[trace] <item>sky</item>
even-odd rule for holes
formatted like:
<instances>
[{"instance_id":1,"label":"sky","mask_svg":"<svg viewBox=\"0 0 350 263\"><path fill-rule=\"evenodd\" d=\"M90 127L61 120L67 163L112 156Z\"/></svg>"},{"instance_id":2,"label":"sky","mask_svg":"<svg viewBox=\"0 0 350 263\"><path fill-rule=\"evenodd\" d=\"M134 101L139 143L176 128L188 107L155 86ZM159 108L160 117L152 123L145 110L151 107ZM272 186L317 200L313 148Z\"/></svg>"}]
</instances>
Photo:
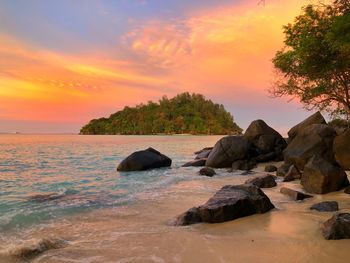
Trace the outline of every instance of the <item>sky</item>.
<instances>
[{"instance_id":1,"label":"sky","mask_svg":"<svg viewBox=\"0 0 350 263\"><path fill-rule=\"evenodd\" d=\"M0 132L47 133L78 133L80 128L91 119L110 115L126 106L133 106L150 101L156 101L164 95L171 97L186 91L202 94L215 102L223 104L241 127L246 128L254 119L264 119L267 123L283 133L310 114L304 110L297 100L292 101L288 98L271 98L268 92L274 80L275 75L271 60L276 52L283 47L283 35L282 26L291 22L301 11L301 7L313 0L266 0L266 5L258 4L259 0L67 0L54 1L40 0L1 0L0 5Z\"/></svg>"}]
</instances>

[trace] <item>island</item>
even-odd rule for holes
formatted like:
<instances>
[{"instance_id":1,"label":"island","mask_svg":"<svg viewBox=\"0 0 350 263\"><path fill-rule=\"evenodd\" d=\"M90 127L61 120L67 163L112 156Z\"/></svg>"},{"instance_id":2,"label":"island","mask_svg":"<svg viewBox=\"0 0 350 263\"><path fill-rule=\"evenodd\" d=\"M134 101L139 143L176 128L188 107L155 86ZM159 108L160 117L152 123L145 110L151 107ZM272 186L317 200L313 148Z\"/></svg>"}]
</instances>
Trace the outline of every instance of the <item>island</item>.
<instances>
[{"instance_id":1,"label":"island","mask_svg":"<svg viewBox=\"0 0 350 263\"><path fill-rule=\"evenodd\" d=\"M141 104L134 107L124 107L124 109L115 113L111 114L109 118L104 118L94 119L80 129L80 134L85 135L151 135L164 134L168 135L173 134L211 135L241 134L242 130L234 121L233 116L226 110L222 104L215 103L199 94L185 92L169 99L165 95L157 103L150 101L146 104Z\"/></svg>"}]
</instances>

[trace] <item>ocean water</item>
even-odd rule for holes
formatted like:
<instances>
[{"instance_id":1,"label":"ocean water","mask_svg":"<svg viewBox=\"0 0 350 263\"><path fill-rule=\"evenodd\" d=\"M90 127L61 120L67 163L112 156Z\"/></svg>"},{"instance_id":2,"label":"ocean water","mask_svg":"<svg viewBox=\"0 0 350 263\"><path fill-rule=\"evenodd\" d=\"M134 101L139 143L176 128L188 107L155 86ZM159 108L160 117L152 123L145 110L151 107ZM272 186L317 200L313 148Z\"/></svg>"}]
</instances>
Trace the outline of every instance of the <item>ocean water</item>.
<instances>
[{"instance_id":1,"label":"ocean water","mask_svg":"<svg viewBox=\"0 0 350 263\"><path fill-rule=\"evenodd\" d=\"M181 168L181 165L194 158L194 151L209 146L213 146L220 137L216 136L90 136L68 135L0 135L0 233L34 224L38 224L83 212L88 212L96 209L109 207L124 206L143 198L151 197L160 190L182 180L189 180L193 175L193 168ZM139 172L120 173L116 171L117 164L132 152L150 147L151 146L173 159L172 168L168 168Z\"/></svg>"}]
</instances>

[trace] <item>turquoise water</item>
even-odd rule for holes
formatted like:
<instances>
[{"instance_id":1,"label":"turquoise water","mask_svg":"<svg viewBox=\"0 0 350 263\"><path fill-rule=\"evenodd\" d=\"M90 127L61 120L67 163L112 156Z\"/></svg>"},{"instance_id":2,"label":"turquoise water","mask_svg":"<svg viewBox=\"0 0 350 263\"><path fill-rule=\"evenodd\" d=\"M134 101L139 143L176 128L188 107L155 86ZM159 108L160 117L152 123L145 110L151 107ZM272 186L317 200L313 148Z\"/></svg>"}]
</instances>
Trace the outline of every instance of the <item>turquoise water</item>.
<instances>
[{"instance_id":1,"label":"turquoise water","mask_svg":"<svg viewBox=\"0 0 350 263\"><path fill-rule=\"evenodd\" d=\"M194 157L193 152L204 147L213 146L220 136L90 136L68 135L0 135L0 233L24 227L30 225L43 223L79 213L84 213L101 208L122 206L126 206L143 198L150 198L166 187L183 180L191 180L195 175L192 168L184 168L180 166ZM162 152L173 160L172 168L167 168L141 172L120 173L115 170L120 161L132 152L150 147L150 146ZM38 195L46 195L46 198L38 198Z\"/></svg>"}]
</instances>

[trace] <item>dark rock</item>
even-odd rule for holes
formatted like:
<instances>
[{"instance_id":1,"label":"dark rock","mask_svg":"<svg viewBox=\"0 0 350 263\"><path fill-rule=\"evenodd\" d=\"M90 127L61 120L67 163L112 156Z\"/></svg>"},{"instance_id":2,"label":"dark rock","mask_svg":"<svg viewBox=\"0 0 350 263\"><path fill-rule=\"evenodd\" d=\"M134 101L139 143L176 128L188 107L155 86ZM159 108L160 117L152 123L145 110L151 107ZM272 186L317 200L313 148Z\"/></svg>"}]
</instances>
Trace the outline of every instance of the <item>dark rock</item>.
<instances>
[{"instance_id":1,"label":"dark rock","mask_svg":"<svg viewBox=\"0 0 350 263\"><path fill-rule=\"evenodd\" d=\"M166 156L162 154L156 150L152 148L148 148L148 149L141 151L135 152L122 161L119 165L117 169L119 171L139 171L151 169L156 168L167 167L171 166L172 160Z\"/></svg>"},{"instance_id":2,"label":"dark rock","mask_svg":"<svg viewBox=\"0 0 350 263\"><path fill-rule=\"evenodd\" d=\"M294 164L299 171L303 171L304 167L310 158L314 155L319 155L324 159L332 163L335 163L333 151L333 142L336 135L335 130L331 127L327 125L319 124L312 124L299 132L297 136L295 137L284 151L284 159L286 164Z\"/></svg>"},{"instance_id":3,"label":"dark rock","mask_svg":"<svg viewBox=\"0 0 350 263\"><path fill-rule=\"evenodd\" d=\"M65 247L67 244L67 242L63 240L57 239L41 239L34 243L22 246L13 250L10 254L14 257L24 260L28 260L40 255L41 254L49 250L53 249L57 249Z\"/></svg>"},{"instance_id":4,"label":"dark rock","mask_svg":"<svg viewBox=\"0 0 350 263\"><path fill-rule=\"evenodd\" d=\"M260 154L264 154L272 152L275 152L277 147L281 152L285 148L287 144L283 138L279 133L269 126L262 120L254 120L249 126L243 136L249 141L259 150Z\"/></svg>"},{"instance_id":5,"label":"dark rock","mask_svg":"<svg viewBox=\"0 0 350 263\"><path fill-rule=\"evenodd\" d=\"M285 175L283 181L284 182L288 182L296 180L294 179L299 179L301 178L301 174L299 170L293 165L291 165L288 171Z\"/></svg>"},{"instance_id":6,"label":"dark rock","mask_svg":"<svg viewBox=\"0 0 350 263\"><path fill-rule=\"evenodd\" d=\"M260 188L271 188L276 186L277 184L273 175L266 174L266 175L257 176L253 178L249 179L244 183L248 184L252 184Z\"/></svg>"},{"instance_id":7,"label":"dark rock","mask_svg":"<svg viewBox=\"0 0 350 263\"><path fill-rule=\"evenodd\" d=\"M228 136L219 140L215 145L208 157L206 164L206 166L217 168L226 168L231 167L234 161L239 160L245 159L248 153L250 147L250 143L242 136Z\"/></svg>"},{"instance_id":8,"label":"dark rock","mask_svg":"<svg viewBox=\"0 0 350 263\"><path fill-rule=\"evenodd\" d=\"M212 147L206 147L200 150L195 152L194 154L197 155L205 151L209 151L208 150L210 151L214 148Z\"/></svg>"},{"instance_id":9,"label":"dark rock","mask_svg":"<svg viewBox=\"0 0 350 263\"><path fill-rule=\"evenodd\" d=\"M204 159L208 158L209 155L211 151L211 149L209 150L205 150L200 152L195 158L196 159L202 159L206 158Z\"/></svg>"},{"instance_id":10,"label":"dark rock","mask_svg":"<svg viewBox=\"0 0 350 263\"><path fill-rule=\"evenodd\" d=\"M273 165L267 165L266 167L265 165L264 171L267 172L273 172L277 171L277 167Z\"/></svg>"},{"instance_id":11,"label":"dark rock","mask_svg":"<svg viewBox=\"0 0 350 263\"><path fill-rule=\"evenodd\" d=\"M63 193L49 193L45 194L38 194L28 197L29 201L40 202L47 202L56 200L65 197L65 194Z\"/></svg>"},{"instance_id":12,"label":"dark rock","mask_svg":"<svg viewBox=\"0 0 350 263\"><path fill-rule=\"evenodd\" d=\"M333 191L337 191L343 188L349 184L346 173L339 167L335 166L318 156L313 156L305 166L302 178L301 179L301 183L304 188L307 192L319 194L323 194L328 193Z\"/></svg>"},{"instance_id":13,"label":"dark rock","mask_svg":"<svg viewBox=\"0 0 350 263\"><path fill-rule=\"evenodd\" d=\"M203 205L192 208L178 217L175 224L183 226L201 222L214 223L218 223L228 221L258 213L264 213L274 208L274 206L261 189L253 185L227 185L220 190Z\"/></svg>"},{"instance_id":14,"label":"dark rock","mask_svg":"<svg viewBox=\"0 0 350 263\"><path fill-rule=\"evenodd\" d=\"M332 218L323 223L322 230L324 238L328 240L350 239L350 213L337 213L339 214L335 214Z\"/></svg>"},{"instance_id":15,"label":"dark rock","mask_svg":"<svg viewBox=\"0 0 350 263\"><path fill-rule=\"evenodd\" d=\"M277 156L276 152L269 152L271 153L261 154L257 154L259 155L255 157L251 159L253 159L258 163L260 163L272 161L274 160L275 161L279 161L280 159L278 155ZM283 156L282 159L283 161Z\"/></svg>"},{"instance_id":16,"label":"dark rock","mask_svg":"<svg viewBox=\"0 0 350 263\"><path fill-rule=\"evenodd\" d=\"M316 210L320 212L330 212L337 211L339 210L338 203L335 201L326 201L322 202L315 204L310 207L311 210Z\"/></svg>"},{"instance_id":17,"label":"dark rock","mask_svg":"<svg viewBox=\"0 0 350 263\"><path fill-rule=\"evenodd\" d=\"M202 168L199 172L200 175L202 175L210 177L214 176L216 173L213 169L208 167L206 167Z\"/></svg>"},{"instance_id":18,"label":"dark rock","mask_svg":"<svg viewBox=\"0 0 350 263\"><path fill-rule=\"evenodd\" d=\"M335 158L336 160L342 168L346 170L350 170L350 129L347 130L347 131L340 135L335 138L333 146Z\"/></svg>"},{"instance_id":19,"label":"dark rock","mask_svg":"<svg viewBox=\"0 0 350 263\"><path fill-rule=\"evenodd\" d=\"M184 167L189 167L193 166L194 167L198 167L205 166L206 160L208 160L204 158L204 159L193 160L184 164L184 165L181 166Z\"/></svg>"},{"instance_id":20,"label":"dark rock","mask_svg":"<svg viewBox=\"0 0 350 263\"><path fill-rule=\"evenodd\" d=\"M314 197L311 195L305 194L301 192L285 187L281 187L280 192L283 194L287 195L292 198L292 199L296 201L299 200L305 200L303 199Z\"/></svg>"},{"instance_id":21,"label":"dark rock","mask_svg":"<svg viewBox=\"0 0 350 263\"><path fill-rule=\"evenodd\" d=\"M293 127L288 131L289 141L290 142L303 130L307 127L313 124L327 124L324 118L320 112L319 111L314 114L310 116L306 119L300 123Z\"/></svg>"},{"instance_id":22,"label":"dark rock","mask_svg":"<svg viewBox=\"0 0 350 263\"><path fill-rule=\"evenodd\" d=\"M290 164L285 164L285 163L283 164L279 167L278 168L276 174L277 176L281 177L285 177L285 176L288 172L291 166Z\"/></svg>"},{"instance_id":23,"label":"dark rock","mask_svg":"<svg viewBox=\"0 0 350 263\"><path fill-rule=\"evenodd\" d=\"M349 194L350 194L350 186L349 186L344 189L344 193Z\"/></svg>"},{"instance_id":24,"label":"dark rock","mask_svg":"<svg viewBox=\"0 0 350 263\"><path fill-rule=\"evenodd\" d=\"M256 163L254 161L246 160L239 160L232 163L232 170L234 171L236 170L249 171L256 167Z\"/></svg>"}]
</instances>

